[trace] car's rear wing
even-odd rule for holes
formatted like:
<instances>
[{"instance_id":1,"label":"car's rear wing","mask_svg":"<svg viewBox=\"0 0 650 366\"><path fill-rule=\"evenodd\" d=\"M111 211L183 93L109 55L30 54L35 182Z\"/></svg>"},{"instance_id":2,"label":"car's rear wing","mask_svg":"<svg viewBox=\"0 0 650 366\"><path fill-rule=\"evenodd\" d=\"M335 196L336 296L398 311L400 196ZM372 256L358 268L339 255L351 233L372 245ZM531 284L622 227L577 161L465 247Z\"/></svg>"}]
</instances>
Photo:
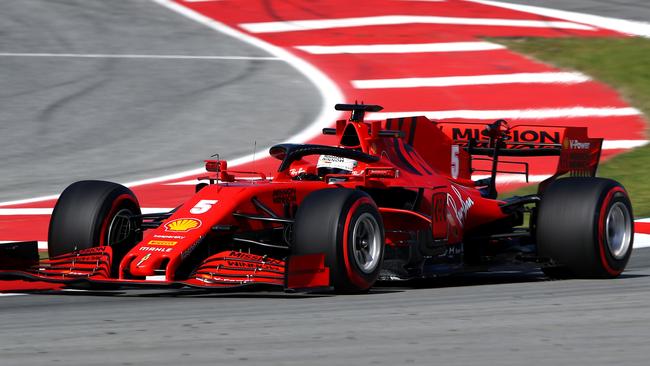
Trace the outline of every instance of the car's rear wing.
<instances>
[{"instance_id":1,"label":"car's rear wing","mask_svg":"<svg viewBox=\"0 0 650 366\"><path fill-rule=\"evenodd\" d=\"M555 173L540 185L540 191L551 181L559 176L567 174L574 176L595 176L600 157L603 138L589 138L586 127L519 125L508 127L506 121L500 120L490 124L459 122L436 122L437 126L446 135L452 139L454 144L460 145L469 153L470 159L469 165L472 172L479 170L472 167L472 160L476 160L475 156L487 156L492 163L491 173L493 182L496 174L500 172L525 174L528 180L528 164L524 162L498 161L499 157L503 156L518 157L559 157ZM501 171L497 168L499 163L512 164L522 164L525 168L525 172ZM496 191L492 189L492 195L496 195Z\"/></svg>"}]
</instances>

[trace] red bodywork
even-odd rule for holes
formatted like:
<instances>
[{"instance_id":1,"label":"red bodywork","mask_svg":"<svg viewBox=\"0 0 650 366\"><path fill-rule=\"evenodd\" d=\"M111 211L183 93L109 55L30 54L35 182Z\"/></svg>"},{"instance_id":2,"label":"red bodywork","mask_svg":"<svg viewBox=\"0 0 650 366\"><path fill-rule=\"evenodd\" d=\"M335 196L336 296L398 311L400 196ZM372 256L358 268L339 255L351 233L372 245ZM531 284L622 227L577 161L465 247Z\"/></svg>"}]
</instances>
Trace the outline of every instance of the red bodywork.
<instances>
[{"instance_id":1,"label":"red bodywork","mask_svg":"<svg viewBox=\"0 0 650 366\"><path fill-rule=\"evenodd\" d=\"M281 286L287 289L327 288L329 275L322 255L291 256L290 233L284 232L305 196L314 191L341 187L365 190L377 202L385 228L385 244L399 257L400 251L416 244L413 238L424 232L427 239L418 274L425 277L437 260L452 259L458 264L467 265L463 255L464 237L490 231L489 227L516 226L521 219L520 211L512 210L509 201L491 197L486 187L493 183L472 181L472 172L490 169L491 162L477 159L481 154L490 161L497 143L502 156L512 156L520 162L535 156L558 160L557 176L565 174L594 175L598 161L602 139L589 139L585 128L526 126L517 126L507 129L498 124L489 126L469 123L438 123L423 117L408 117L369 122L339 120L335 129L324 129L325 134L336 135L338 147L362 152L377 159L372 162L360 161L350 174L329 174L316 180L298 180L305 174L315 175L317 155L308 155L291 162L268 180L263 174L240 173L228 170L225 161L206 161L206 185L169 215L153 220L160 226L142 231L142 239L120 258L114 258L111 247L103 246L82 250L41 263L26 271L4 271L5 275L21 275L33 279L64 283L70 285L116 285L190 286L216 289L255 284ZM256 237L251 240L268 246L248 245L244 236L248 233L267 233L272 238L281 237L280 244ZM281 145L271 155L285 159ZM381 278L388 279L401 276L389 274Z\"/></svg>"}]
</instances>

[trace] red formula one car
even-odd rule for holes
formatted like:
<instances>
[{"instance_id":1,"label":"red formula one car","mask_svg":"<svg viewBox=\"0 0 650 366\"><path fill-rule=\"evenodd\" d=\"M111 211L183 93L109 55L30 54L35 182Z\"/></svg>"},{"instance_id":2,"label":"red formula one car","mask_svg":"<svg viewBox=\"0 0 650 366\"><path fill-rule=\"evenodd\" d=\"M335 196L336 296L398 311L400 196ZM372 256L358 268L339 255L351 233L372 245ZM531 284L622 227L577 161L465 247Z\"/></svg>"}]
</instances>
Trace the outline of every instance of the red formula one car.
<instances>
[{"instance_id":1,"label":"red formula one car","mask_svg":"<svg viewBox=\"0 0 650 366\"><path fill-rule=\"evenodd\" d=\"M272 147L269 154L280 161L276 174L270 179L259 173L259 180L243 179L241 173L228 170L225 160L206 160L208 175L190 200L168 213L142 214L136 196L125 186L103 181L83 181L72 184L61 195L52 214L49 231L49 260L39 261L35 243L11 243L0 246L0 277L61 283L69 287L96 288L122 286L186 286L219 290L251 286L278 286L287 290L333 290L344 293L366 291L378 280L407 280L471 271L483 271L506 264L538 267L551 277L615 278L624 270L633 248L633 217L630 201L624 187L612 180L594 177L600 156L602 139L588 138L586 128L567 127L511 126L501 119L491 124L436 122L421 116L365 122L364 112L382 110L377 105L339 104L335 109L352 112L349 120L338 120L335 128L325 128L322 133L336 136L336 145L282 144ZM541 183L536 194L498 199L494 177L503 172L528 175L528 157L557 161L556 174ZM473 182L470 175L479 170L490 174L488 178Z\"/></svg>"}]
</instances>

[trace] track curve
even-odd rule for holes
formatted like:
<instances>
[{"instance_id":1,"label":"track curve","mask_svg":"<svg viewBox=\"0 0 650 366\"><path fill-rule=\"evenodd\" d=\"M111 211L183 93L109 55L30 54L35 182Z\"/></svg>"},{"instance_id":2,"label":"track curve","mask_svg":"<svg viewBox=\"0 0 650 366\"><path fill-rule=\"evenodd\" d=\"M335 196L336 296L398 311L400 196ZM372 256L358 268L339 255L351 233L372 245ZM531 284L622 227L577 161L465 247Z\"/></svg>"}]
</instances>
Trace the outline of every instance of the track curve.
<instances>
[{"instance_id":1,"label":"track curve","mask_svg":"<svg viewBox=\"0 0 650 366\"><path fill-rule=\"evenodd\" d=\"M0 68L4 71L0 83L0 157L0 201L57 193L70 183L82 179L108 179L123 182L163 175L200 166L204 158L216 153L228 159L254 152L253 140L262 147L283 141L313 121L321 107L320 95L313 85L289 65L256 48L214 31L149 1L62 0L58 1L28 0L0 3ZM165 58L157 56L180 56L196 58ZM224 56L225 60L201 56ZM237 55L244 59L227 59ZM120 57L126 55L144 57Z\"/></svg>"}]
</instances>

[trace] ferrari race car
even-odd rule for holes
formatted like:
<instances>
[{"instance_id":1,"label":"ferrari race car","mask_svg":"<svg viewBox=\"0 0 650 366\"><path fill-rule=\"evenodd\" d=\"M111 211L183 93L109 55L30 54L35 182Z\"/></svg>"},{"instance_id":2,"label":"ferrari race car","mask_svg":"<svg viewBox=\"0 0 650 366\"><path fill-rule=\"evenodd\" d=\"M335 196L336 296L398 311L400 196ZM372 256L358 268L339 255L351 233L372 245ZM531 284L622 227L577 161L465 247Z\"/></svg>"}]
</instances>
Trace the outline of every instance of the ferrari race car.
<instances>
[{"instance_id":1,"label":"ferrari race car","mask_svg":"<svg viewBox=\"0 0 650 366\"><path fill-rule=\"evenodd\" d=\"M270 155L280 161L273 177L228 170L226 160L207 160L205 181L197 186L195 195L170 212L142 214L136 196L125 186L103 181L79 181L66 188L55 205L49 228L49 259L40 261L35 241L0 245L0 278L53 282L72 288L159 287L191 287L220 290L252 286L273 287L298 291L365 292L378 280L408 280L516 265L537 267L550 277L614 278L623 272L633 248L633 216L630 200L624 188L614 180L595 177L603 139L587 137L587 128L525 125L509 126L503 119L490 124L433 121L421 116L366 122L363 115L383 109L378 105L338 104L335 109L350 112L349 120L338 120L335 128L323 128L323 134L335 136L336 145L280 144L270 148ZM529 175L527 160L535 158L546 159L557 166L555 174L541 183L536 194L498 199L495 177L502 173ZM484 172L485 179L471 180L474 172Z\"/></svg>"}]
</instances>

